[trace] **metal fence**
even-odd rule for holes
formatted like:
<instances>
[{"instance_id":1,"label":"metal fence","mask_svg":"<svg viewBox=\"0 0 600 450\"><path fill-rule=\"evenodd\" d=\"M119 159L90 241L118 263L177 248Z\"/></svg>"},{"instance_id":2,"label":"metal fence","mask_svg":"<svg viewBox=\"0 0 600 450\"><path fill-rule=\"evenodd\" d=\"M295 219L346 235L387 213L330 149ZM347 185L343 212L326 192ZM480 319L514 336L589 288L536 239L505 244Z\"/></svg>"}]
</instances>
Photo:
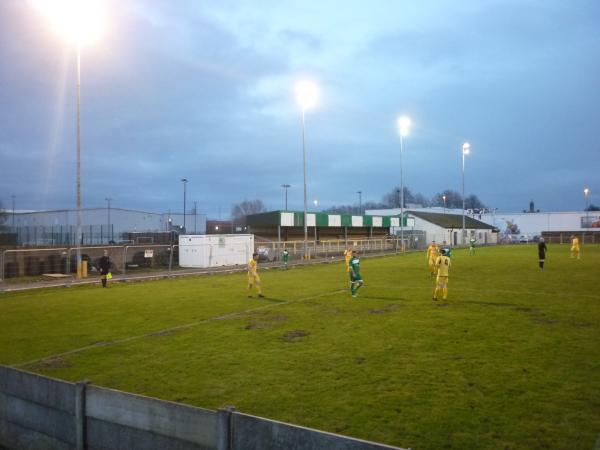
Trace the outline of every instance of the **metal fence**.
<instances>
[{"instance_id":1,"label":"metal fence","mask_svg":"<svg viewBox=\"0 0 600 450\"><path fill-rule=\"evenodd\" d=\"M17 234L17 241L19 245L30 246L69 246L76 245L77 241L77 227L73 225L57 225L53 226L22 226L13 228L9 226L9 232ZM82 227L82 245L96 245L107 244L111 241L119 241L121 237L114 233L114 225L86 225Z\"/></svg>"},{"instance_id":2,"label":"metal fence","mask_svg":"<svg viewBox=\"0 0 600 450\"><path fill-rule=\"evenodd\" d=\"M82 260L87 266L87 273L89 277L98 276L100 259L107 250L111 266L111 272L116 275L123 275L139 273L168 272L186 269L179 265L179 245L143 244L141 245L89 246L81 247ZM76 274L76 247L72 246L29 249L11 249L0 252L0 280L10 281L69 278ZM316 241L308 242L309 259L317 259L341 257L347 248L352 248L364 254L379 254L402 251L402 244L399 238L394 237L383 239L357 239ZM276 242L255 240L255 248L261 262L281 262L283 250L288 249L290 262L302 260L304 255L304 241ZM404 238L404 250L412 249L411 238Z\"/></svg>"}]
</instances>

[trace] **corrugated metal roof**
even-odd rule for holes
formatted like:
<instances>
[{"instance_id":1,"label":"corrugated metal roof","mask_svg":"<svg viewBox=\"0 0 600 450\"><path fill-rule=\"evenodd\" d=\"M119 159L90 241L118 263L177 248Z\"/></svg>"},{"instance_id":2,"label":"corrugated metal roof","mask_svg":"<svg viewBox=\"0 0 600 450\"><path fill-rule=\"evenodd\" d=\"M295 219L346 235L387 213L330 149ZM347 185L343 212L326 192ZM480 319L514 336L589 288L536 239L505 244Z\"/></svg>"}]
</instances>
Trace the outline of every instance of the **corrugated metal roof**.
<instances>
[{"instance_id":1,"label":"corrugated metal roof","mask_svg":"<svg viewBox=\"0 0 600 450\"><path fill-rule=\"evenodd\" d=\"M444 228L451 229L458 229L462 228L462 215L452 214L435 213L418 211L407 211L412 215ZM495 227L486 223L465 215L465 229L488 229L493 230Z\"/></svg>"}]
</instances>

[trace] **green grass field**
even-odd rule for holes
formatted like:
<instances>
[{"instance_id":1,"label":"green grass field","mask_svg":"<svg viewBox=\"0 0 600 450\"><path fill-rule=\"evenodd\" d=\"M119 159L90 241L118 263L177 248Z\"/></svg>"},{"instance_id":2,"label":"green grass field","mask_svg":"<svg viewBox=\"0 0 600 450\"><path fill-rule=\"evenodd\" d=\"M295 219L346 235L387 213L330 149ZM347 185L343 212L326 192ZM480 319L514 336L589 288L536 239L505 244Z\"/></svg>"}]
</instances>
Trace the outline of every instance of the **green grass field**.
<instances>
[{"instance_id":1,"label":"green grass field","mask_svg":"<svg viewBox=\"0 0 600 450\"><path fill-rule=\"evenodd\" d=\"M432 302L433 282L430 278L424 253L378 258L363 258L361 266L365 282L357 300L350 297L346 273L342 263L261 272L266 299L246 299L244 274L203 276L141 283L112 284L110 289L88 286L0 294L0 362L67 380L89 379L94 384L214 409L229 404L243 412L389 444L416 449L540 449L551 448L592 450L600 435L600 246L582 246L582 260L569 259L567 245L549 246L545 272L538 270L536 246L479 248L475 257L457 249L453 252L449 302Z\"/></svg>"}]
</instances>

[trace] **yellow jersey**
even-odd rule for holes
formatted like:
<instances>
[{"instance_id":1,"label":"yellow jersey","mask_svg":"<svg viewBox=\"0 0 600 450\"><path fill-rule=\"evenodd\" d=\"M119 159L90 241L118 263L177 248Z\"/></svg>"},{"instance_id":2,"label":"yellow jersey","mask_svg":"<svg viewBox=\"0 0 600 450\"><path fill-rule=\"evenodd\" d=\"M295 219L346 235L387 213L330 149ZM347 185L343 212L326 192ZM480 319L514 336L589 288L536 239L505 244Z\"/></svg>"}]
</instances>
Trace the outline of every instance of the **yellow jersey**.
<instances>
[{"instance_id":1,"label":"yellow jersey","mask_svg":"<svg viewBox=\"0 0 600 450\"><path fill-rule=\"evenodd\" d=\"M438 256L436 260L435 265L437 269L437 275L443 277L448 277L449 275L449 269L451 265L451 261L449 257L448 256L440 255L442 256Z\"/></svg>"},{"instance_id":2,"label":"yellow jersey","mask_svg":"<svg viewBox=\"0 0 600 450\"><path fill-rule=\"evenodd\" d=\"M248 276L257 276L257 261L255 261L252 257L248 262Z\"/></svg>"},{"instance_id":3,"label":"yellow jersey","mask_svg":"<svg viewBox=\"0 0 600 450\"><path fill-rule=\"evenodd\" d=\"M348 249L344 251L344 252L346 267L346 271L350 273L350 269L349 264L352 257L352 249Z\"/></svg>"},{"instance_id":4,"label":"yellow jersey","mask_svg":"<svg viewBox=\"0 0 600 450\"><path fill-rule=\"evenodd\" d=\"M574 248L578 248L579 246L579 239L576 237L575 236L572 240L572 247Z\"/></svg>"},{"instance_id":5,"label":"yellow jersey","mask_svg":"<svg viewBox=\"0 0 600 450\"><path fill-rule=\"evenodd\" d=\"M432 244L427 249L427 259L430 260L434 260L434 262L439 255L439 250L437 246Z\"/></svg>"}]
</instances>

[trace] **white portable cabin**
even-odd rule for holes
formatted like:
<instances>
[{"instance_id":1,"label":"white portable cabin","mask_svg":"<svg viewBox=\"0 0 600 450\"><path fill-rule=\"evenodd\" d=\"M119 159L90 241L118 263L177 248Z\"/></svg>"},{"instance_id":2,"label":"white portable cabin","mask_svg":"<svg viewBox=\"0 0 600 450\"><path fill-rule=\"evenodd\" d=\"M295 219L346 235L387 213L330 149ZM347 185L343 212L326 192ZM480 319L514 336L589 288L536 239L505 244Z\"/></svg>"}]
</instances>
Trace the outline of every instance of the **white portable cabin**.
<instances>
[{"instance_id":1,"label":"white portable cabin","mask_svg":"<svg viewBox=\"0 0 600 450\"><path fill-rule=\"evenodd\" d=\"M254 235L250 234L225 234L221 235L179 235L179 266L184 267L202 268L209 267L239 265L245 265L252 256L254 249Z\"/></svg>"}]
</instances>

